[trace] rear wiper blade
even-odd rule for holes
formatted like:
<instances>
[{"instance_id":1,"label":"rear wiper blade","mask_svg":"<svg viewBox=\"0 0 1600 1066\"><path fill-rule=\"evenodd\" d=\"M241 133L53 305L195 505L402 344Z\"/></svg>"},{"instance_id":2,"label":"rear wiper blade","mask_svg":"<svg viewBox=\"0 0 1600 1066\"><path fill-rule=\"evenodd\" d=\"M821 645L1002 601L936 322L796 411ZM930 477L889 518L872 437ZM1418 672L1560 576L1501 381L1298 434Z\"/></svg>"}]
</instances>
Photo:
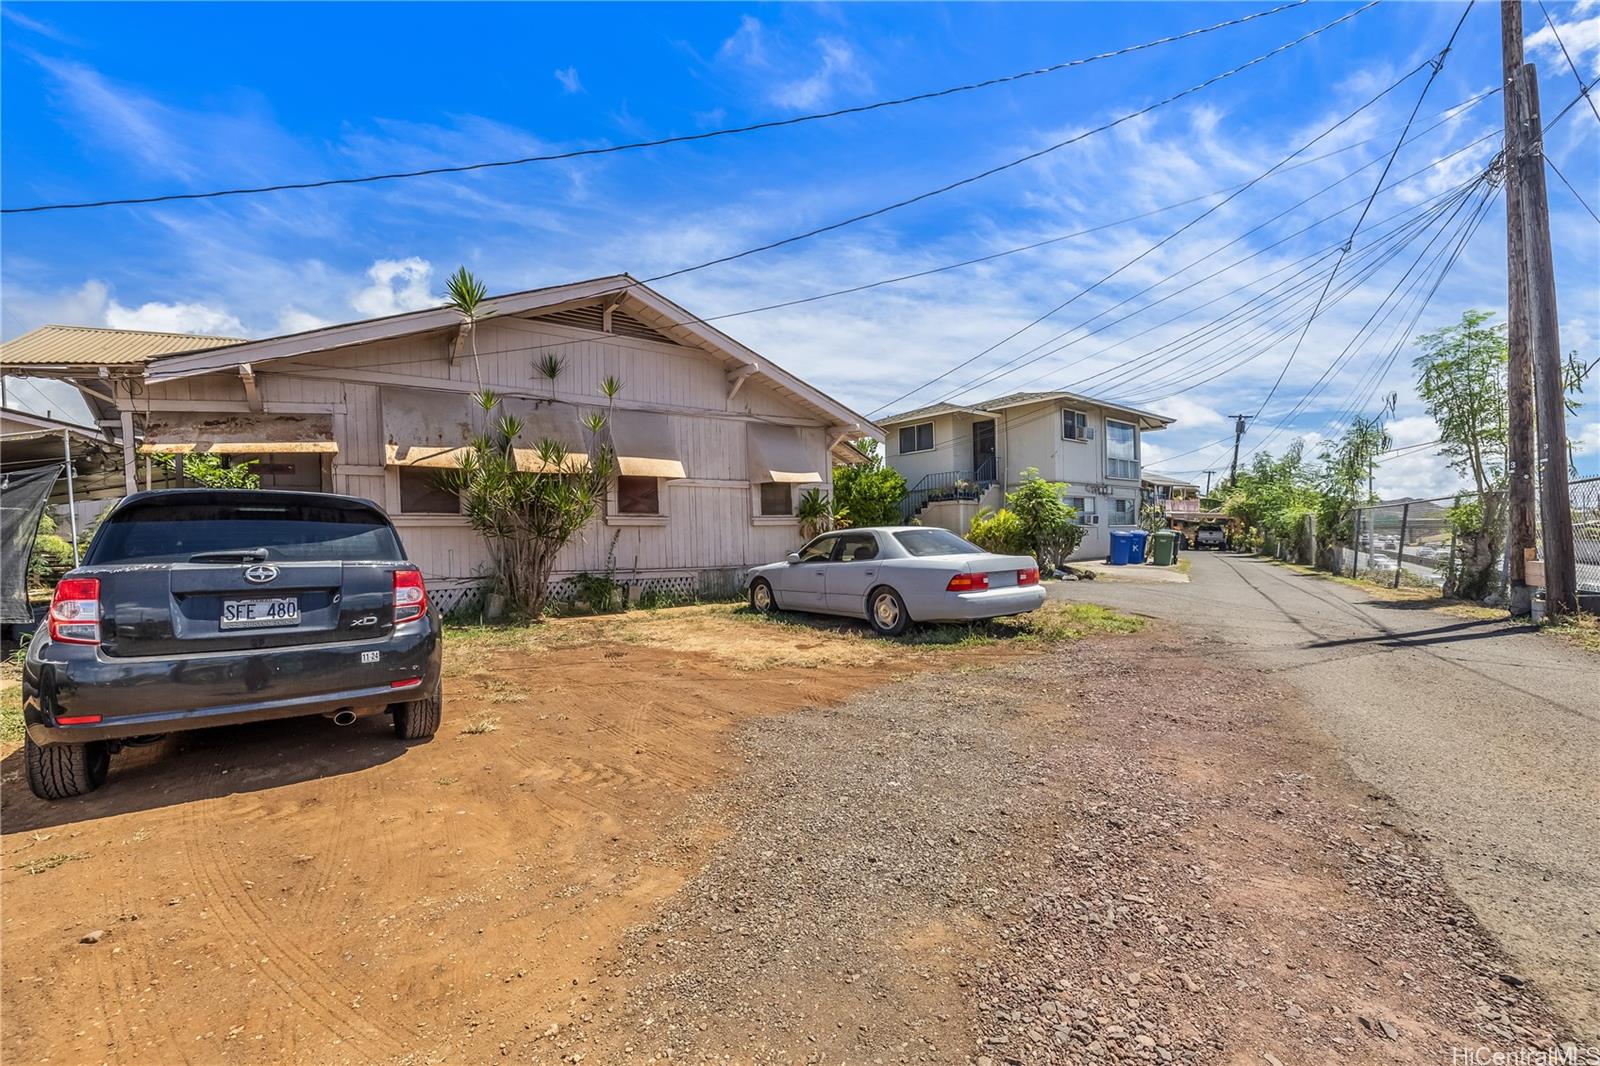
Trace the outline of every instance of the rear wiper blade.
<instances>
[{"instance_id":1,"label":"rear wiper blade","mask_svg":"<svg viewBox=\"0 0 1600 1066\"><path fill-rule=\"evenodd\" d=\"M233 562L262 562L268 558L268 551L264 548L250 548L248 549L222 550L198 553L191 556L189 562L198 563L216 562L220 563Z\"/></svg>"}]
</instances>

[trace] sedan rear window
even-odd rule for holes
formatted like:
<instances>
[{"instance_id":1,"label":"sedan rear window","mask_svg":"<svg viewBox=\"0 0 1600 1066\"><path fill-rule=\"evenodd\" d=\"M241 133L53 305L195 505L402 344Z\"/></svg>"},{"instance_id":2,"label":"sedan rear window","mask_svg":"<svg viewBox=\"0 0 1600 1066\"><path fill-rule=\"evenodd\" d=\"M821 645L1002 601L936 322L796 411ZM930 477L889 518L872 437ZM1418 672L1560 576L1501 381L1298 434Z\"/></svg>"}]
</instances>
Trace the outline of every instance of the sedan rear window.
<instances>
[{"instance_id":1,"label":"sedan rear window","mask_svg":"<svg viewBox=\"0 0 1600 1066\"><path fill-rule=\"evenodd\" d=\"M892 536L913 557L922 557L963 554L983 554L983 549L944 529L930 528L895 532Z\"/></svg>"},{"instance_id":2,"label":"sedan rear window","mask_svg":"<svg viewBox=\"0 0 1600 1066\"><path fill-rule=\"evenodd\" d=\"M299 502L199 502L156 500L115 513L101 526L84 561L86 565L137 563L188 562L196 555L264 550L266 559L292 561L403 561L404 556L394 530L385 517L367 507L352 504Z\"/></svg>"}]
</instances>

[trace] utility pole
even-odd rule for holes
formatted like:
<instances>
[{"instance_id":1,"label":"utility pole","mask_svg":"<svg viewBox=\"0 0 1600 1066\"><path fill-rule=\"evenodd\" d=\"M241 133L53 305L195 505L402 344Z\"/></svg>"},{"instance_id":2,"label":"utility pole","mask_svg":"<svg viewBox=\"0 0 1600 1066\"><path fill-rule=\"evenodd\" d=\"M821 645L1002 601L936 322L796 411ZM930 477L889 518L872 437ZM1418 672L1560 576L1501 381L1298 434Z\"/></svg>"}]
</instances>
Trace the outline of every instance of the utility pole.
<instances>
[{"instance_id":1,"label":"utility pole","mask_svg":"<svg viewBox=\"0 0 1600 1066\"><path fill-rule=\"evenodd\" d=\"M1209 496L1210 494L1211 481L1214 471L1205 469L1206 481L1205 489L1202 495L1205 496Z\"/></svg>"},{"instance_id":2,"label":"utility pole","mask_svg":"<svg viewBox=\"0 0 1600 1066\"><path fill-rule=\"evenodd\" d=\"M1232 416L1235 420L1235 437L1232 460L1229 477L1229 485L1233 484L1236 480L1240 446L1240 442L1245 431L1246 420L1251 416L1237 414Z\"/></svg>"},{"instance_id":3,"label":"utility pole","mask_svg":"<svg viewBox=\"0 0 1600 1066\"><path fill-rule=\"evenodd\" d=\"M1514 154L1516 142L1516 73L1524 66L1522 0L1501 0L1504 125L1507 143L1504 158L1508 295L1507 312L1508 334L1508 533L1506 551L1506 570L1511 614L1519 615L1531 612L1533 590L1526 583L1525 562L1527 550L1536 547L1536 502L1535 429L1527 254L1522 221L1522 183Z\"/></svg>"},{"instance_id":4,"label":"utility pole","mask_svg":"<svg viewBox=\"0 0 1600 1066\"><path fill-rule=\"evenodd\" d=\"M1544 571L1548 611L1554 614L1575 614L1577 607L1574 543L1567 472L1564 389L1542 142L1542 123L1535 66L1525 63L1513 77L1515 120L1507 129L1507 136L1516 138L1515 164L1521 189L1520 213L1528 268L1529 342L1533 362Z\"/></svg>"}]
</instances>

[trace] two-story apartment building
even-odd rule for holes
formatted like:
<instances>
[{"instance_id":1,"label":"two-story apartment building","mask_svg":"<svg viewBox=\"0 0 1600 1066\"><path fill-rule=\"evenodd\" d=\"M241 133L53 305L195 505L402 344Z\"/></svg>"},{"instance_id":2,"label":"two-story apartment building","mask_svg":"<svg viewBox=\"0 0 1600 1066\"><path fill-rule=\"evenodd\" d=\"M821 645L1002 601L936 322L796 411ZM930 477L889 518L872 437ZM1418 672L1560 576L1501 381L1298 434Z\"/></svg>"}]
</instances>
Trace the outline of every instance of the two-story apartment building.
<instances>
[{"instance_id":1,"label":"two-story apartment building","mask_svg":"<svg viewBox=\"0 0 1600 1066\"><path fill-rule=\"evenodd\" d=\"M1005 492L1017 486L1023 471L1034 467L1047 479L1068 483L1067 502L1077 510L1086 532L1076 558L1103 556L1108 553L1110 529L1137 526L1141 496L1141 444L1143 433L1167 428L1174 420L1155 413L1068 392L1019 392L976 404L934 404L877 421L887 434L887 461L907 479L909 491L902 517L964 534L980 508L1002 506Z\"/></svg>"}]
</instances>

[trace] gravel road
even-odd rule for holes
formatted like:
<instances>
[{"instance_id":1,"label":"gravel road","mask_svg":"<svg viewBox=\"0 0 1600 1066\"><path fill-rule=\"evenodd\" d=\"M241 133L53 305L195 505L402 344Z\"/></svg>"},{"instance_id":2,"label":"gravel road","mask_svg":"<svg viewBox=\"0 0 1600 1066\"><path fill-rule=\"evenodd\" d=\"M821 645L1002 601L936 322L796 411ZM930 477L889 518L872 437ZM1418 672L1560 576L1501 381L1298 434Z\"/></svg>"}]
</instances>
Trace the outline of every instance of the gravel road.
<instances>
[{"instance_id":1,"label":"gravel road","mask_svg":"<svg viewBox=\"0 0 1600 1066\"><path fill-rule=\"evenodd\" d=\"M1551 1048L1565 1030L1447 887L1427 849L1387 819L1388 805L1351 778L1284 684L1262 677L1241 688L1239 662L1217 642L1166 628L1154 635L1082 641L1024 657L998 650L996 664L921 675L833 704L751 722L741 732L742 771L683 817L684 841L703 839L706 823L723 827L698 874L622 942L616 965L545 1028L540 1061L924 1062L929 1063L1299 1062L1440 1063L1457 1047Z\"/></svg>"},{"instance_id":2,"label":"gravel road","mask_svg":"<svg viewBox=\"0 0 1600 1066\"><path fill-rule=\"evenodd\" d=\"M1167 620L1208 636L1301 696L1319 724L1336 738L1355 773L1393 799L1406 821L1443 859L1451 885L1590 1040L1600 1040L1600 821L1600 662L1594 655L1507 623L1466 618L1411 603L1383 601L1362 590L1249 557L1195 552L1189 585L1145 585L1119 579L1057 584L1051 595L1099 603Z\"/></svg>"}]
</instances>

